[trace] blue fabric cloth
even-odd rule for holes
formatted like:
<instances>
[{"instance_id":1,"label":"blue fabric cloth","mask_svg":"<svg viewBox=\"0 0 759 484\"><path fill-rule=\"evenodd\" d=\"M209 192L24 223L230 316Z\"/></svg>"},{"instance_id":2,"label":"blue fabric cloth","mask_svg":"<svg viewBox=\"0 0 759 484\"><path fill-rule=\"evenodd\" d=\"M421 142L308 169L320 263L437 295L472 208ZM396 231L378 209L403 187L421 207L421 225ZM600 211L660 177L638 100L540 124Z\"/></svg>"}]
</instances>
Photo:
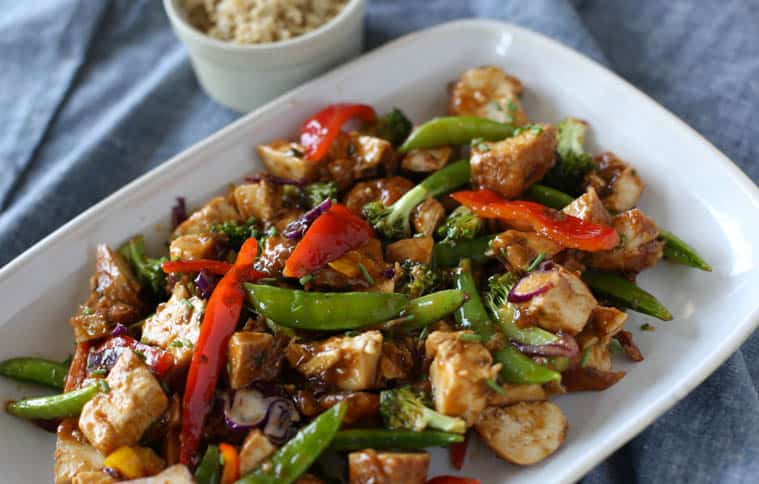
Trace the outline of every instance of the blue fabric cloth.
<instances>
[{"instance_id":1,"label":"blue fabric cloth","mask_svg":"<svg viewBox=\"0 0 759 484\"><path fill-rule=\"evenodd\" d=\"M0 266L7 262L47 234L131 180L235 119L238 115L212 102L198 87L185 50L171 32L159 0L47 0L43 2L0 1L0 193ZM688 0L529 0L415 1L381 0L369 2L368 45L372 48L403 34L452 19L479 17L511 21L545 33L609 66L700 131L755 180L759 179L759 39L759 3L755 0L692 1ZM759 336L755 335L700 387L587 476L586 482L713 482L746 483L759 481L759 403L756 386L759 375ZM686 166L689 160L672 160Z\"/></svg>"}]
</instances>

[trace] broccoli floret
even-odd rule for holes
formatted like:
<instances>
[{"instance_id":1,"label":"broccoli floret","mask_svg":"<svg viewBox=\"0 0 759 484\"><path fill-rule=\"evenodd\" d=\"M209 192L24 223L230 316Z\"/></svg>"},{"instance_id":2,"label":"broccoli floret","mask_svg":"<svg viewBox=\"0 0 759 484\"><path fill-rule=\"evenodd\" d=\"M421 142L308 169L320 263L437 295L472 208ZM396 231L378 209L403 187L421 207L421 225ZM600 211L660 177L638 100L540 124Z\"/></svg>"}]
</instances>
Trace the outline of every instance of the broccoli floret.
<instances>
[{"instance_id":1,"label":"broccoli floret","mask_svg":"<svg viewBox=\"0 0 759 484\"><path fill-rule=\"evenodd\" d=\"M381 201L376 201L368 203L363 207L362 212L364 216L378 233L382 237L388 240L395 240L409 237L411 233L410 217L412 212L418 204L422 203L428 197L428 190L420 184L415 186L389 207L385 207Z\"/></svg>"},{"instance_id":2,"label":"broccoli floret","mask_svg":"<svg viewBox=\"0 0 759 484\"><path fill-rule=\"evenodd\" d=\"M558 138L556 150L557 158L556 163L552 169L547 173L541 183L574 195L579 195L582 191L582 184L584 176L596 167L592 157L584 151L583 145L587 126L583 121L573 118L567 118L558 125Z\"/></svg>"},{"instance_id":3,"label":"broccoli floret","mask_svg":"<svg viewBox=\"0 0 759 484\"><path fill-rule=\"evenodd\" d=\"M480 231L484 225L484 221L469 209L462 205L453 210L444 223L437 229L437 235L441 238L443 242L473 239Z\"/></svg>"},{"instance_id":4,"label":"broccoli floret","mask_svg":"<svg viewBox=\"0 0 759 484\"><path fill-rule=\"evenodd\" d=\"M141 234L133 237L120 248L119 252L133 268L140 282L151 290L155 296L162 296L165 292L165 274L160 266L168 259L164 257L156 259L147 257L145 253L144 238Z\"/></svg>"},{"instance_id":5,"label":"broccoli floret","mask_svg":"<svg viewBox=\"0 0 759 484\"><path fill-rule=\"evenodd\" d=\"M338 193L338 186L333 182L317 182L307 185L304 189L304 196L305 202L308 208L311 209L317 206L325 200L336 198Z\"/></svg>"},{"instance_id":6,"label":"broccoli floret","mask_svg":"<svg viewBox=\"0 0 759 484\"><path fill-rule=\"evenodd\" d=\"M510 291L519 278L511 272L505 272L505 273L493 275L488 280L488 290L484 298L487 305L495 316L506 307L510 305L507 299Z\"/></svg>"},{"instance_id":7,"label":"broccoli floret","mask_svg":"<svg viewBox=\"0 0 759 484\"><path fill-rule=\"evenodd\" d=\"M378 118L371 131L373 135L390 141L392 145L397 147L403 143L410 133L413 127L410 121L401 110L395 108L390 112Z\"/></svg>"},{"instance_id":8,"label":"broccoli floret","mask_svg":"<svg viewBox=\"0 0 759 484\"><path fill-rule=\"evenodd\" d=\"M416 431L421 431L428 427L448 432L462 433L466 432L466 424L463 419L444 415L425 406L421 397L408 386L402 388L382 391L380 395L380 411L386 426L391 429L404 429Z\"/></svg>"},{"instance_id":9,"label":"broccoli floret","mask_svg":"<svg viewBox=\"0 0 759 484\"><path fill-rule=\"evenodd\" d=\"M234 221L228 221L218 224L211 225L210 229L212 232L224 234L227 238L229 246L233 250L237 251L249 237L260 238L262 235L258 222L255 218L252 217L245 222L241 223Z\"/></svg>"},{"instance_id":10,"label":"broccoli floret","mask_svg":"<svg viewBox=\"0 0 759 484\"><path fill-rule=\"evenodd\" d=\"M407 261L402 264L403 272L403 276L400 278L397 291L406 294L411 298L415 298L434 291L440 280L439 275L427 264Z\"/></svg>"}]
</instances>

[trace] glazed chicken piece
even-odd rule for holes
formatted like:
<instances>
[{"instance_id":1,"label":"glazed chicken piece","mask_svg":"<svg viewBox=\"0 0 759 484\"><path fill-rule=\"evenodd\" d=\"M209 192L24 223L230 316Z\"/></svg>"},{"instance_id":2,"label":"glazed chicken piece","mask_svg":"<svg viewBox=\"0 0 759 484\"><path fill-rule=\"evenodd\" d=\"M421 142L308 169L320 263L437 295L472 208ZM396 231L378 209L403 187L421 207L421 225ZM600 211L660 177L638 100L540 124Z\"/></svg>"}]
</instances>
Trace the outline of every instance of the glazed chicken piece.
<instances>
[{"instance_id":1,"label":"glazed chicken piece","mask_svg":"<svg viewBox=\"0 0 759 484\"><path fill-rule=\"evenodd\" d=\"M174 287L170 298L167 302L159 304L154 315L147 318L143 326L141 342L160 347L172 354L176 366L180 368L186 368L189 364L200 333L200 328L206 304L205 300L191 294L187 287L182 283L177 283Z\"/></svg>"},{"instance_id":2,"label":"glazed chicken piece","mask_svg":"<svg viewBox=\"0 0 759 484\"><path fill-rule=\"evenodd\" d=\"M506 407L492 407L483 412L481 420L476 424L476 430L487 444L493 449L498 456L512 463L520 465L531 465L541 461L556 451L564 441L568 427L567 420L559 407L549 401L540 402L522 402Z\"/></svg>"},{"instance_id":3,"label":"glazed chicken piece","mask_svg":"<svg viewBox=\"0 0 759 484\"><path fill-rule=\"evenodd\" d=\"M488 391L487 380L496 378L501 364L493 365L491 353L480 343L461 339L460 336L473 333L469 331L447 332L435 331L429 334L425 344L426 356L431 362L429 369L429 378L432 385L435 407L438 412L449 416L460 417L466 420L468 426L475 424L487 403Z\"/></svg>"},{"instance_id":4,"label":"glazed chicken piece","mask_svg":"<svg viewBox=\"0 0 759 484\"><path fill-rule=\"evenodd\" d=\"M269 173L276 176L293 180L313 181L317 178L319 169L319 164L304 159L303 156L305 149L300 143L281 140L277 140L269 144L258 145L257 150L258 154L264 163Z\"/></svg>"},{"instance_id":5,"label":"glazed chicken piece","mask_svg":"<svg viewBox=\"0 0 759 484\"><path fill-rule=\"evenodd\" d=\"M364 450L350 453L348 457L349 465L349 484L425 484L430 459L430 455L425 452L421 453L377 452L371 449Z\"/></svg>"},{"instance_id":6,"label":"glazed chicken piece","mask_svg":"<svg viewBox=\"0 0 759 484\"><path fill-rule=\"evenodd\" d=\"M140 358L130 349L125 349L106 379L109 390L107 393L99 393L84 405L79 420L79 427L92 445L105 455L124 445L133 445L138 442L144 431L165 412L168 406L168 400L160 384Z\"/></svg>"},{"instance_id":7,"label":"glazed chicken piece","mask_svg":"<svg viewBox=\"0 0 759 484\"><path fill-rule=\"evenodd\" d=\"M272 455L277 449L263 433L260 429L253 429L247 435L239 451L239 458L240 474L243 475L255 469Z\"/></svg>"},{"instance_id":8,"label":"glazed chicken piece","mask_svg":"<svg viewBox=\"0 0 759 484\"><path fill-rule=\"evenodd\" d=\"M362 216L362 208L368 203L380 200L386 208L391 205L400 198L404 194L413 187L413 182L405 178L398 176L381 178L364 182L360 182L354 185L344 198L344 203L355 215Z\"/></svg>"},{"instance_id":9,"label":"glazed chicken piece","mask_svg":"<svg viewBox=\"0 0 759 484\"><path fill-rule=\"evenodd\" d=\"M254 264L255 269L266 274L268 277L281 277L286 262L298 242L286 238L280 235L275 235L268 237L264 240L262 249L259 257Z\"/></svg>"},{"instance_id":10,"label":"glazed chicken piece","mask_svg":"<svg viewBox=\"0 0 759 484\"><path fill-rule=\"evenodd\" d=\"M393 262L403 262L408 260L427 264L431 263L434 244L434 238L425 236L427 237L417 237L399 240L386 246L386 260Z\"/></svg>"},{"instance_id":11,"label":"glazed chicken piece","mask_svg":"<svg viewBox=\"0 0 759 484\"><path fill-rule=\"evenodd\" d=\"M130 484L194 484L195 482L189 470L185 465L177 464L166 469L159 474L149 477L125 481Z\"/></svg>"},{"instance_id":12,"label":"glazed chicken piece","mask_svg":"<svg viewBox=\"0 0 759 484\"><path fill-rule=\"evenodd\" d=\"M379 175L383 171L394 171L388 167L397 166L396 154L391 144L387 140L354 132L347 133L341 132L333 144L327 156L327 160L322 171L321 179L325 181L333 181L343 190L349 188L355 181Z\"/></svg>"},{"instance_id":13,"label":"glazed chicken piece","mask_svg":"<svg viewBox=\"0 0 759 484\"><path fill-rule=\"evenodd\" d=\"M86 303L80 306L75 316L70 319L70 323L74 331L76 341L81 342L96 339L108 335L116 323L130 324L138 320L144 312L144 305L140 297L141 287L131 268L119 253L114 251L102 243L97 247L96 256L96 271L91 281L91 293Z\"/></svg>"},{"instance_id":14,"label":"glazed chicken piece","mask_svg":"<svg viewBox=\"0 0 759 484\"><path fill-rule=\"evenodd\" d=\"M233 203L224 196L219 196L212 199L202 208L191 214L189 218L180 224L173 232L172 239L189 234L205 234L211 232L210 228L213 225L222 223L226 221L243 221Z\"/></svg>"},{"instance_id":15,"label":"glazed chicken piece","mask_svg":"<svg viewBox=\"0 0 759 484\"><path fill-rule=\"evenodd\" d=\"M414 173L429 173L434 172L446 166L451 160L453 153L453 148L449 146L421 149L412 150L406 153L401 163L402 169Z\"/></svg>"},{"instance_id":16,"label":"glazed chicken piece","mask_svg":"<svg viewBox=\"0 0 759 484\"><path fill-rule=\"evenodd\" d=\"M598 168L586 176L586 183L597 191L603 202L605 207L612 212L620 212L634 208L643 192L645 185L634 169L614 154L607 152L595 157Z\"/></svg>"},{"instance_id":17,"label":"glazed chicken piece","mask_svg":"<svg viewBox=\"0 0 759 484\"><path fill-rule=\"evenodd\" d=\"M553 269L542 271L534 271L528 274L518 283L519 292L524 294L542 290L543 292L532 297L528 302L514 303L520 315L520 323L525 319L535 322L538 326L553 332L561 330L573 335L579 333L587 322L592 310L596 307L597 303L591 292L582 280L575 274L554 263Z\"/></svg>"},{"instance_id":18,"label":"glazed chicken piece","mask_svg":"<svg viewBox=\"0 0 759 484\"><path fill-rule=\"evenodd\" d=\"M659 239L659 230L654 221L640 210L636 208L617 215L613 218L611 225L620 235L621 240L620 245L609 251L597 252L591 254L588 261L589 265L600 269L635 272L639 272L655 265L663 255L664 242Z\"/></svg>"},{"instance_id":19,"label":"glazed chicken piece","mask_svg":"<svg viewBox=\"0 0 759 484\"><path fill-rule=\"evenodd\" d=\"M282 185L274 183L265 177L262 177L259 181L252 183L240 185L234 188L233 193L234 199L242 220L246 220L252 217L266 223L271 223L279 216L283 208L283 190Z\"/></svg>"},{"instance_id":20,"label":"glazed chicken piece","mask_svg":"<svg viewBox=\"0 0 759 484\"><path fill-rule=\"evenodd\" d=\"M220 234L214 233L198 233L192 234L182 235L171 241L169 249L170 260L214 259L220 258L224 243L224 238Z\"/></svg>"},{"instance_id":21,"label":"glazed chicken piece","mask_svg":"<svg viewBox=\"0 0 759 484\"><path fill-rule=\"evenodd\" d=\"M405 380L410 378L414 365L414 355L410 344L400 341L383 341L382 354L379 362L377 387L382 388L386 387L388 382L396 380Z\"/></svg>"},{"instance_id":22,"label":"glazed chicken piece","mask_svg":"<svg viewBox=\"0 0 759 484\"><path fill-rule=\"evenodd\" d=\"M335 336L321 342L307 343L291 343L286 350L286 356L290 364L305 376L334 386L342 390L365 390L373 387L376 378L378 365L382 351L383 336L379 331L373 330L364 332L357 336Z\"/></svg>"},{"instance_id":23,"label":"glazed chicken piece","mask_svg":"<svg viewBox=\"0 0 759 484\"><path fill-rule=\"evenodd\" d=\"M593 186L589 186L584 194L577 198L562 210L565 213L581 219L587 221L603 225L611 225L612 218Z\"/></svg>"},{"instance_id":24,"label":"glazed chicken piece","mask_svg":"<svg viewBox=\"0 0 759 484\"><path fill-rule=\"evenodd\" d=\"M588 323L580 334L576 338L581 350L590 352L584 366L604 371L611 371L611 351L609 346L611 339L623 329L628 315L616 308L611 307L597 306L592 312Z\"/></svg>"},{"instance_id":25,"label":"glazed chicken piece","mask_svg":"<svg viewBox=\"0 0 759 484\"><path fill-rule=\"evenodd\" d=\"M87 440L78 428L76 419L64 419L58 427L54 463L54 484L71 484L76 475L91 472L97 472L102 468L105 457L94 447L87 442Z\"/></svg>"},{"instance_id":26,"label":"glazed chicken piece","mask_svg":"<svg viewBox=\"0 0 759 484\"><path fill-rule=\"evenodd\" d=\"M512 270L516 272L522 272L526 270L539 254L545 254L547 258L551 258L563 249L562 247L548 239L533 232L525 232L514 230L509 230L496 236L491 243L491 250Z\"/></svg>"},{"instance_id":27,"label":"glazed chicken piece","mask_svg":"<svg viewBox=\"0 0 759 484\"><path fill-rule=\"evenodd\" d=\"M350 424L376 417L379 413L379 395L376 393L362 392L343 392L324 395L317 400L321 412L328 409L342 401L346 401L348 405L346 414L344 420L344 424Z\"/></svg>"},{"instance_id":28,"label":"glazed chicken piece","mask_svg":"<svg viewBox=\"0 0 759 484\"><path fill-rule=\"evenodd\" d=\"M429 198L416 207L413 214L413 220L414 228L417 234L421 234L427 237L432 237L438 227L442 224L446 217L446 211L442 204L434 198Z\"/></svg>"},{"instance_id":29,"label":"glazed chicken piece","mask_svg":"<svg viewBox=\"0 0 759 484\"><path fill-rule=\"evenodd\" d=\"M269 381L275 378L279 373L283 356L284 340L263 332L241 331L233 334L228 343L228 360L229 382L232 389L238 389L246 387L256 381Z\"/></svg>"},{"instance_id":30,"label":"glazed chicken piece","mask_svg":"<svg viewBox=\"0 0 759 484\"><path fill-rule=\"evenodd\" d=\"M449 111L452 115L475 116L520 126L529 123L529 121L520 101L523 89L522 83L515 77L509 75L499 68L494 66L485 66L465 71L453 86L449 102Z\"/></svg>"},{"instance_id":31,"label":"glazed chicken piece","mask_svg":"<svg viewBox=\"0 0 759 484\"><path fill-rule=\"evenodd\" d=\"M495 191L507 198L515 198L524 192L529 186L543 178L555 163L556 129L553 125L540 124L524 130L521 134L504 140L490 143L484 142L473 144L470 155L471 173L473 185Z\"/></svg>"}]
</instances>

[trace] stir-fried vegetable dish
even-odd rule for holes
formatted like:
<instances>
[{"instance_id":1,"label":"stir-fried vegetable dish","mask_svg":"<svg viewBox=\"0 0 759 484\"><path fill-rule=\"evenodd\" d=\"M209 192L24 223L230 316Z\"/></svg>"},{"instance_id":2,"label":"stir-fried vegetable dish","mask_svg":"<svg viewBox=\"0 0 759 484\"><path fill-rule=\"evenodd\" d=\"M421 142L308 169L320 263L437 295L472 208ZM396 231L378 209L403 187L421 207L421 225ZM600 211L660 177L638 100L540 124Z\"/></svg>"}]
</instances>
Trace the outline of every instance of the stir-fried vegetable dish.
<instances>
[{"instance_id":1,"label":"stir-fried vegetable dish","mask_svg":"<svg viewBox=\"0 0 759 484\"><path fill-rule=\"evenodd\" d=\"M141 234L116 247L98 245L90 294L70 320L76 346L68 363L23 357L0 363L0 375L53 387L60 394L9 402L6 412L56 430L55 483L331 483L435 483L478 482L475 477L427 476L430 447L450 447L453 467L464 465L468 440L479 438L500 458L517 465L537 464L560 448L568 429L567 419L552 399L567 392L602 391L620 382L626 373L612 369L614 359L643 360L626 325L629 309L666 321L673 317L657 299L636 284L636 275L664 260L709 271L710 267L694 250L637 207L645 182L632 166L611 152L588 153L584 141L589 125L571 116L554 125L531 120L521 102L521 81L493 66L466 70L451 87L448 115L415 126L400 109L381 115L365 104L331 104L303 122L300 135L256 147L266 171L240 181L189 214L183 198L177 199L167 253L147 253Z\"/></svg>"}]
</instances>

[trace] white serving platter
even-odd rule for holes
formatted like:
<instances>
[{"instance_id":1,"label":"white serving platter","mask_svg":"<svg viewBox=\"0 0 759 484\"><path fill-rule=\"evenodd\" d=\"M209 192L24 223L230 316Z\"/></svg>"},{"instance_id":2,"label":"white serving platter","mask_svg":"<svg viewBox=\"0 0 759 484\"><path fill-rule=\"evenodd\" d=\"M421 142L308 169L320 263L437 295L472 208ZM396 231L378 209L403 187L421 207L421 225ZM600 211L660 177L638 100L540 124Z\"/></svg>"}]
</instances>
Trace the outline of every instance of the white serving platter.
<instances>
[{"instance_id":1,"label":"white serving platter","mask_svg":"<svg viewBox=\"0 0 759 484\"><path fill-rule=\"evenodd\" d=\"M74 347L68 318L86 297L88 280L93 270L95 244L103 242L116 246L135 233L144 232L156 250L167 236L168 214L176 196L185 196L193 208L262 166L255 158L254 146L281 137L294 136L303 118L331 102L366 102L383 111L398 105L417 123L446 111L446 84L466 68L487 64L500 66L519 77L526 87L526 107L531 119L554 122L571 114L591 123L593 150L611 150L633 164L648 184L641 207L661 224L692 243L714 267L712 274L664 263L640 277L639 284L659 297L676 317L666 324L633 313L628 324L647 359L636 365L618 361L614 364L629 374L609 391L562 396L556 399L567 415L571 427L564 445L555 455L536 466L522 469L500 460L481 444L472 445L462 475L478 477L484 482L574 482L662 414L714 371L749 336L759 321L757 249L759 245L759 192L756 186L725 156L687 125L623 80L591 60L543 36L509 24L486 21L459 21L408 35L335 70L258 109L143 176L74 219L0 270L0 359L26 354L64 358ZM50 482L52 473L54 436L26 422L0 414L2 482ZM41 393L41 389L1 380L0 396L3 400ZM430 476L457 473L448 467L446 451L434 450ZM656 325L657 332L637 331L644 321Z\"/></svg>"}]
</instances>

